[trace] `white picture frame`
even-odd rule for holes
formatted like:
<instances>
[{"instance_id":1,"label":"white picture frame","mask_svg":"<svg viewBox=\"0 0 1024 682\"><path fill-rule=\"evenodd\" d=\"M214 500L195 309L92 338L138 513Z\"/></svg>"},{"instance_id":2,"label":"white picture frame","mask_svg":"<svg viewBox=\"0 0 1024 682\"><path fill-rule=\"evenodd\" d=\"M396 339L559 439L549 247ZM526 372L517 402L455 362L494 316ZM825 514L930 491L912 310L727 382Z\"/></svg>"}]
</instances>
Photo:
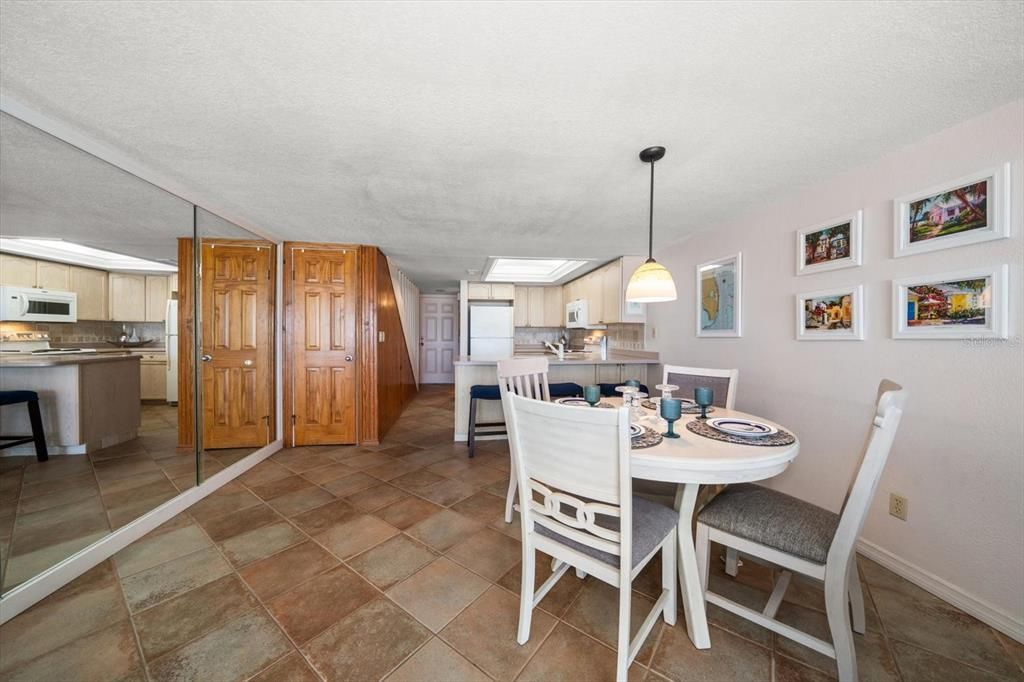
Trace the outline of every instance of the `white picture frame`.
<instances>
[{"instance_id":1,"label":"white picture frame","mask_svg":"<svg viewBox=\"0 0 1024 682\"><path fill-rule=\"evenodd\" d=\"M902 257L1011 237L1011 202L1010 181L1011 165L1008 161L1002 165L952 180L894 199L894 257ZM963 201L950 199L947 206L933 202L939 196L985 182L986 187L983 225L942 236L942 221L949 219L960 221L959 216L966 213L960 210L964 205ZM912 230L933 230L937 228L940 233L930 237L913 239ZM932 201L931 210L924 212L914 211L915 216L911 216L912 206L918 209L927 208L927 201ZM919 224L912 225L912 217L918 217L920 221L925 221L923 229ZM955 213L955 219L940 215L944 212Z\"/></svg>"},{"instance_id":2,"label":"white picture frame","mask_svg":"<svg viewBox=\"0 0 1024 682\"><path fill-rule=\"evenodd\" d=\"M1009 300L1008 295L1009 265L994 266L897 279L892 281L893 313L893 339L974 339L979 338L1008 339ZM986 310L984 323L942 322L958 313L965 314L978 309ZM958 284L982 279L986 280L986 287L983 291ZM922 294L935 301L928 306L934 309L928 314ZM936 291L926 293L912 289L928 286Z\"/></svg>"},{"instance_id":3,"label":"white picture frame","mask_svg":"<svg viewBox=\"0 0 1024 682\"><path fill-rule=\"evenodd\" d=\"M862 265L862 237L863 209L858 209L852 213L846 214L801 230L796 231L796 275L798 276L858 266ZM846 256L815 263L807 263L808 236L841 227L849 225L845 248L847 252ZM827 250L831 245L826 242L824 246Z\"/></svg>"},{"instance_id":4,"label":"white picture frame","mask_svg":"<svg viewBox=\"0 0 1024 682\"><path fill-rule=\"evenodd\" d=\"M863 284L853 286L841 287L796 294L796 341L859 341L864 339L864 301ZM807 305L812 305L814 310L821 310L820 315L812 315ZM809 328L812 319L818 322L822 328ZM851 297L848 303L844 300L847 296Z\"/></svg>"},{"instance_id":5,"label":"white picture frame","mask_svg":"<svg viewBox=\"0 0 1024 682\"><path fill-rule=\"evenodd\" d=\"M742 252L733 255L699 264L696 268L696 336L702 338L739 338L742 333ZM703 283L706 278L714 280L714 296L709 290L707 299L716 303L705 307ZM732 290L726 294L722 292L730 286ZM712 309L711 318L709 322L708 310ZM708 276L712 271L718 274ZM727 297L727 303L722 301Z\"/></svg>"}]
</instances>

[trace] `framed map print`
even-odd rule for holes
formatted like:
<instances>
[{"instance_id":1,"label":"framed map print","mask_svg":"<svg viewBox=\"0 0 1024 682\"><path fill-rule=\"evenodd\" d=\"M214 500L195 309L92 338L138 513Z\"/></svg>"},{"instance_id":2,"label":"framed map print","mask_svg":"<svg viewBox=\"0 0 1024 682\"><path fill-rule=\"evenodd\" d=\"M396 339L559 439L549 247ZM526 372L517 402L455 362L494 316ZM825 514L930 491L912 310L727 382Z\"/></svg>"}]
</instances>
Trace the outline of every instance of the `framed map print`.
<instances>
[{"instance_id":1,"label":"framed map print","mask_svg":"<svg viewBox=\"0 0 1024 682\"><path fill-rule=\"evenodd\" d=\"M741 329L742 254L738 253L729 257L707 262L697 266L696 279L697 312L696 331L698 337L741 337Z\"/></svg>"}]
</instances>

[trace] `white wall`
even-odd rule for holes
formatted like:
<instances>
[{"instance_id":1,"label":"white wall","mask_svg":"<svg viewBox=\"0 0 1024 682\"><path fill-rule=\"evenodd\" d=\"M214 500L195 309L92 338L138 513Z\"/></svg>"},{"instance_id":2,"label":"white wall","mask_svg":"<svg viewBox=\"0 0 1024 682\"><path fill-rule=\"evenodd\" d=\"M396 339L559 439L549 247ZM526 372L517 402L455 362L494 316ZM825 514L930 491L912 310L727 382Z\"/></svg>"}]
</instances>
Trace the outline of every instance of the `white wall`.
<instances>
[{"instance_id":1,"label":"white wall","mask_svg":"<svg viewBox=\"0 0 1024 682\"><path fill-rule=\"evenodd\" d=\"M417 286L388 258L388 263L401 321L415 379L418 386L420 369L419 356L420 292Z\"/></svg>"},{"instance_id":2,"label":"white wall","mask_svg":"<svg viewBox=\"0 0 1024 682\"><path fill-rule=\"evenodd\" d=\"M909 405L862 536L899 560L948 582L989 619L1024 634L1024 354L1022 350L1022 202L1024 182L1024 100L1019 100L891 153L846 175L797 190L743 220L717 226L654 254L673 274L681 297L676 303L648 305L648 345L667 363L740 369L737 409L772 418L793 429L802 441L801 454L788 471L769 485L837 511L865 438L877 383L886 376L909 388ZM1012 161L1013 238L897 259L892 258L893 198L1008 161ZM980 343L952 340L891 340L891 278L1010 263L1010 340ZM695 265L739 251L743 253L743 339L696 339L695 334ZM796 293L860 283L865 285L866 341L795 342L794 297ZM864 209L864 266L796 278L794 231L859 208ZM889 490L908 496L909 519L904 523L886 513Z\"/></svg>"}]
</instances>

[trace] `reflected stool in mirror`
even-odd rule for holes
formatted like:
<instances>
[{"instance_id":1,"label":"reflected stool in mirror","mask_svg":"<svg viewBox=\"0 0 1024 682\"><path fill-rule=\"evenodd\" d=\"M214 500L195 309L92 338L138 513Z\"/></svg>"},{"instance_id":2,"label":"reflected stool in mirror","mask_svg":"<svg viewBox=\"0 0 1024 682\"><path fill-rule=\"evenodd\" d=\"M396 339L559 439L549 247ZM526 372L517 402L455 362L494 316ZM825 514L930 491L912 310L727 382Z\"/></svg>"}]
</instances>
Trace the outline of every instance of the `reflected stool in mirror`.
<instances>
[{"instance_id":1,"label":"reflected stool in mirror","mask_svg":"<svg viewBox=\"0 0 1024 682\"><path fill-rule=\"evenodd\" d=\"M0 406L6 406L26 403L32 432L32 436L0 436L0 449L11 447L32 442L35 446L37 460L41 462L48 460L48 454L39 405L39 398L37 392L26 390L14 390L10 391L0 391Z\"/></svg>"}]
</instances>

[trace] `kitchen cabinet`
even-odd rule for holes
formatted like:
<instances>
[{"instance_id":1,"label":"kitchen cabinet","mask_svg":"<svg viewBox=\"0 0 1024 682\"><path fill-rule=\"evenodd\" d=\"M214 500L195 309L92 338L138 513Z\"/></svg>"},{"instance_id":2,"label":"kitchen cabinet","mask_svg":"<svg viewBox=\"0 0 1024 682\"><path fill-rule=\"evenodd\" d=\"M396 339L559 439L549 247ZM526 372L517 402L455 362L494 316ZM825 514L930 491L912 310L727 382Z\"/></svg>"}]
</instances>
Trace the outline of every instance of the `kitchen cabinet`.
<instances>
[{"instance_id":1,"label":"kitchen cabinet","mask_svg":"<svg viewBox=\"0 0 1024 682\"><path fill-rule=\"evenodd\" d=\"M70 287L70 266L66 264L39 260L36 264L37 268L36 285L41 288L59 291L68 291Z\"/></svg>"},{"instance_id":2,"label":"kitchen cabinet","mask_svg":"<svg viewBox=\"0 0 1024 682\"><path fill-rule=\"evenodd\" d=\"M166 353L142 353L140 363L140 396L142 400L166 401L167 373L167 358Z\"/></svg>"},{"instance_id":3,"label":"kitchen cabinet","mask_svg":"<svg viewBox=\"0 0 1024 682\"><path fill-rule=\"evenodd\" d=\"M516 327L564 327L564 310L561 287L555 286L516 286L514 304L514 323Z\"/></svg>"},{"instance_id":4,"label":"kitchen cabinet","mask_svg":"<svg viewBox=\"0 0 1024 682\"><path fill-rule=\"evenodd\" d=\"M121 322L140 322L146 320L146 277L142 275L137 275L121 273L109 273L109 303L111 320Z\"/></svg>"},{"instance_id":5,"label":"kitchen cabinet","mask_svg":"<svg viewBox=\"0 0 1024 682\"><path fill-rule=\"evenodd\" d=\"M179 274L175 273L168 276L168 293L174 293L178 292L178 275Z\"/></svg>"},{"instance_id":6,"label":"kitchen cabinet","mask_svg":"<svg viewBox=\"0 0 1024 682\"><path fill-rule=\"evenodd\" d=\"M642 323L646 321L646 313L644 304L630 304L625 301L625 293L629 278L633 272L643 261L643 257L623 257L564 285L563 289L565 301L569 302L579 299L586 300L588 304L588 316L591 324Z\"/></svg>"},{"instance_id":7,"label":"kitchen cabinet","mask_svg":"<svg viewBox=\"0 0 1024 682\"><path fill-rule=\"evenodd\" d=\"M528 294L528 326L535 327L543 327L545 323L544 316L544 294L543 287L530 287Z\"/></svg>"},{"instance_id":8,"label":"kitchen cabinet","mask_svg":"<svg viewBox=\"0 0 1024 682\"><path fill-rule=\"evenodd\" d=\"M516 286L514 290L513 313L515 327L524 327L528 326L529 320L529 295L530 287L522 286Z\"/></svg>"},{"instance_id":9,"label":"kitchen cabinet","mask_svg":"<svg viewBox=\"0 0 1024 682\"><path fill-rule=\"evenodd\" d=\"M168 277L164 276L146 276L145 281L146 302L145 303L145 321L150 322L164 322L166 317L166 308L169 295L169 284Z\"/></svg>"},{"instance_id":10,"label":"kitchen cabinet","mask_svg":"<svg viewBox=\"0 0 1024 682\"><path fill-rule=\"evenodd\" d=\"M108 273L104 271L75 266L70 266L69 270L70 290L77 294L77 317L81 320L108 320Z\"/></svg>"},{"instance_id":11,"label":"kitchen cabinet","mask_svg":"<svg viewBox=\"0 0 1024 682\"><path fill-rule=\"evenodd\" d=\"M548 287L544 287L544 327L560 327L564 326L565 308L563 302L562 288L559 286L552 286Z\"/></svg>"},{"instance_id":12,"label":"kitchen cabinet","mask_svg":"<svg viewBox=\"0 0 1024 682\"><path fill-rule=\"evenodd\" d=\"M621 310L624 293L622 287L622 271L621 260L617 260L598 271L600 279L600 293L602 301L602 316L598 319L605 324L617 323L621 321Z\"/></svg>"},{"instance_id":13,"label":"kitchen cabinet","mask_svg":"<svg viewBox=\"0 0 1024 682\"><path fill-rule=\"evenodd\" d=\"M467 296L469 300L515 300L515 285L499 283L494 284L474 282L467 283Z\"/></svg>"},{"instance_id":14,"label":"kitchen cabinet","mask_svg":"<svg viewBox=\"0 0 1024 682\"><path fill-rule=\"evenodd\" d=\"M0 284L21 287L38 287L37 266L37 260L15 256L10 254L2 253L0 257Z\"/></svg>"}]
</instances>

